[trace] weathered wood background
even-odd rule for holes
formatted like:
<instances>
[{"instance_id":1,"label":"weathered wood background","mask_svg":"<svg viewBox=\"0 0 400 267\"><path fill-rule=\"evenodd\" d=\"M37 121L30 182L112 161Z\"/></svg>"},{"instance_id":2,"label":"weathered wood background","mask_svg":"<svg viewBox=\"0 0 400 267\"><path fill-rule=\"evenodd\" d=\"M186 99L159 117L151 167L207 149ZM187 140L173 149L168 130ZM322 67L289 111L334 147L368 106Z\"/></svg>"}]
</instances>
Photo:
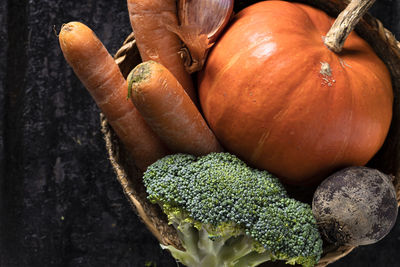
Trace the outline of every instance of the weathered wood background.
<instances>
[{"instance_id":1,"label":"weathered wood background","mask_svg":"<svg viewBox=\"0 0 400 267\"><path fill-rule=\"evenodd\" d=\"M131 209L125 198L108 161L100 129L99 111L86 91L63 59L55 32L63 23L74 20L82 21L91 27L104 43L111 53L115 53L130 30L125 0L98 0L76 1L46 0L1 0L0 5L0 227L0 267L29 266L144 266L153 262L158 266L172 267L177 265L167 252L162 251L156 241L142 224ZM331 266L400 266L400 221L385 239L374 245L358 248L348 256ZM378 0L371 12L383 21L384 25L400 37L400 0Z\"/></svg>"}]
</instances>

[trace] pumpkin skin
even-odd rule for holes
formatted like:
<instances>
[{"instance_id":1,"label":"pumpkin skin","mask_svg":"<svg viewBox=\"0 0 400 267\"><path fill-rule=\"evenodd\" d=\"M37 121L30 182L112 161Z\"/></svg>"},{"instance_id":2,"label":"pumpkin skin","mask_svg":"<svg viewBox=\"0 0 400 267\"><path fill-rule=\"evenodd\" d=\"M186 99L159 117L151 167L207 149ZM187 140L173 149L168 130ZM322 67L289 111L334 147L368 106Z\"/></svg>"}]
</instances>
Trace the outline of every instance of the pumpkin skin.
<instances>
[{"instance_id":1,"label":"pumpkin skin","mask_svg":"<svg viewBox=\"0 0 400 267\"><path fill-rule=\"evenodd\" d=\"M204 68L198 78L199 98L204 115L212 130L225 148L255 167L267 170L278 176L283 182L294 185L307 185L317 183L334 171L347 166L364 165L372 158L383 144L390 126L392 116L393 94L390 75L385 65L377 56L369 45L354 32L350 34L346 41L342 52L337 54L328 49L323 42L323 37L328 31L335 20L322 11L303 4L280 1L262 1L239 12L211 51Z\"/></svg>"}]
</instances>

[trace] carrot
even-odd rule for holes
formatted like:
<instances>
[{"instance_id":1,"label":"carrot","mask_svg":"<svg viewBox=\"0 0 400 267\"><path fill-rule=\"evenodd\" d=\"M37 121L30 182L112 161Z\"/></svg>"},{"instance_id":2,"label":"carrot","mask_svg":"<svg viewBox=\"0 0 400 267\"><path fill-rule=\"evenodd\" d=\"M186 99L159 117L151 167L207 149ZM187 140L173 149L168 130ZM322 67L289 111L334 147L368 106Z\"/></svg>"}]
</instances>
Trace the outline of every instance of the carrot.
<instances>
[{"instance_id":1,"label":"carrot","mask_svg":"<svg viewBox=\"0 0 400 267\"><path fill-rule=\"evenodd\" d=\"M66 60L73 69L75 73L90 93L114 130L131 154L137 166L140 170L144 170L151 164L168 153L166 147L145 122L138 111L127 97L128 90L126 81L122 75L116 63L101 42L90 28L79 22L71 22L62 26L59 36L59 42L63 53Z\"/></svg>"},{"instance_id":2,"label":"carrot","mask_svg":"<svg viewBox=\"0 0 400 267\"><path fill-rule=\"evenodd\" d=\"M198 103L191 76L185 69L183 60L179 52L182 47L181 41L177 35L166 28L168 24L178 26L178 22L176 4L176 0L127 0L128 9L132 28L135 36L137 46L143 61L153 60L165 66L177 79L191 98L194 103Z\"/></svg>"},{"instance_id":3,"label":"carrot","mask_svg":"<svg viewBox=\"0 0 400 267\"><path fill-rule=\"evenodd\" d=\"M195 105L185 91L171 72L162 65L153 61L147 61L136 66L131 72L128 77L128 85L132 101L148 124L158 135L164 142L171 151L196 155L204 155L213 152L221 152L222 148Z\"/></svg>"}]
</instances>

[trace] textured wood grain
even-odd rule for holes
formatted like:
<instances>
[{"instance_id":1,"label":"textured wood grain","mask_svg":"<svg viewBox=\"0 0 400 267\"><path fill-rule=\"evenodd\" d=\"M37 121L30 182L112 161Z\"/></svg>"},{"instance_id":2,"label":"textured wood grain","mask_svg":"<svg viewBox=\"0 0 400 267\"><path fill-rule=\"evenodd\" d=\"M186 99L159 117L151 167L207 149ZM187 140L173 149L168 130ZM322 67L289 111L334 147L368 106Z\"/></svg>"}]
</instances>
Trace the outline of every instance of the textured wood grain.
<instances>
[{"instance_id":1,"label":"textured wood grain","mask_svg":"<svg viewBox=\"0 0 400 267\"><path fill-rule=\"evenodd\" d=\"M125 1L119 0L58 1L50 0L29 1L25 0L0 1L1 20L9 23L0 23L1 33L8 30L7 40L1 39L0 64L7 63L6 70L1 66L1 78L6 77L5 86L0 88L0 105L0 132L4 131L4 151L0 149L2 170L0 176L0 267L40 266L145 266L146 262L155 261L158 266L175 266L174 260L159 247L159 243L145 227L133 211L123 193L108 159L104 141L100 128L99 110L62 56L53 27L58 31L62 24L76 19L90 25L109 50L115 53L131 30Z\"/></svg>"}]
</instances>

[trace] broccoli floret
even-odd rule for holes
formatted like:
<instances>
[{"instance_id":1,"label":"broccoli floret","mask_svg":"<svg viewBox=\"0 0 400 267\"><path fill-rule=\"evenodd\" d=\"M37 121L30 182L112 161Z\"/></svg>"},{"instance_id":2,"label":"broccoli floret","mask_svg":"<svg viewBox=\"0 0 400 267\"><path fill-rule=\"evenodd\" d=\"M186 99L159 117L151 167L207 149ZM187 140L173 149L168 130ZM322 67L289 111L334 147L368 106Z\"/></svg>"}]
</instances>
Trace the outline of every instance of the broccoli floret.
<instances>
[{"instance_id":1,"label":"broccoli floret","mask_svg":"<svg viewBox=\"0 0 400 267\"><path fill-rule=\"evenodd\" d=\"M304 266L314 266L318 261L322 252L322 241L309 205L290 198L279 180L268 172L251 168L235 156L228 153L212 153L205 156L197 157L185 154L177 154L166 156L148 167L143 178L150 202L159 204L168 217L170 223L176 228L185 251L178 250L172 246L162 246L169 249L174 258L189 267L235 267L256 266L266 261L283 260L290 264L300 264Z\"/></svg>"}]
</instances>

